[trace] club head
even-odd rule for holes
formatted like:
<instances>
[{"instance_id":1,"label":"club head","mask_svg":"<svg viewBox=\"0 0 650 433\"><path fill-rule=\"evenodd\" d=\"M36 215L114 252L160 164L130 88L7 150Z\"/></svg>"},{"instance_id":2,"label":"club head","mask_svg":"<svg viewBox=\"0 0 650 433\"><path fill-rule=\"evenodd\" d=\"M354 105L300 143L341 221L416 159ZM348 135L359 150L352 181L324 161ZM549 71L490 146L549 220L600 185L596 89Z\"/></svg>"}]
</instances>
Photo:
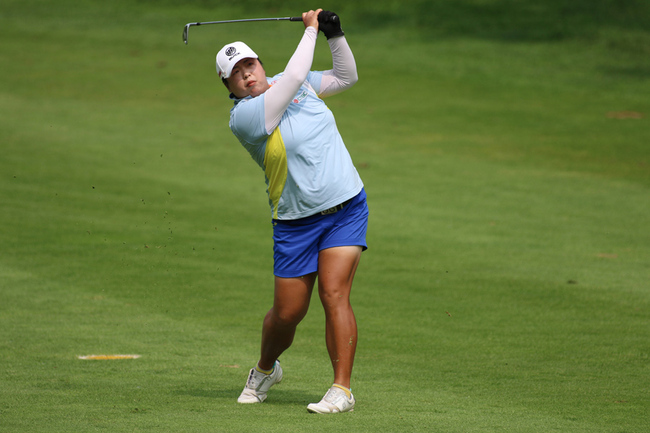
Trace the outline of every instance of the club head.
<instances>
[{"instance_id":1,"label":"club head","mask_svg":"<svg viewBox=\"0 0 650 433\"><path fill-rule=\"evenodd\" d=\"M183 32L183 40L186 45L187 45L188 41L188 34L189 28L191 24L189 24L189 23L185 25Z\"/></svg>"}]
</instances>

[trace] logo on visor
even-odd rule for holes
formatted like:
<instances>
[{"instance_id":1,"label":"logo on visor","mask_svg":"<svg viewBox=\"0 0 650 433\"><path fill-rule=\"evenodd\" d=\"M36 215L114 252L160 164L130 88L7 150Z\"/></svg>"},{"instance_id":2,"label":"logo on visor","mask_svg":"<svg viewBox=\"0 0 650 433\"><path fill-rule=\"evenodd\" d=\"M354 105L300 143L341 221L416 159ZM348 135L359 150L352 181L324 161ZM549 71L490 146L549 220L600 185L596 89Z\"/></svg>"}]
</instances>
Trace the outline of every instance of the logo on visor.
<instances>
[{"instance_id":1,"label":"logo on visor","mask_svg":"<svg viewBox=\"0 0 650 433\"><path fill-rule=\"evenodd\" d=\"M236 47L232 46L228 48L227 48L225 52L225 53L228 57L232 56L236 54Z\"/></svg>"}]
</instances>

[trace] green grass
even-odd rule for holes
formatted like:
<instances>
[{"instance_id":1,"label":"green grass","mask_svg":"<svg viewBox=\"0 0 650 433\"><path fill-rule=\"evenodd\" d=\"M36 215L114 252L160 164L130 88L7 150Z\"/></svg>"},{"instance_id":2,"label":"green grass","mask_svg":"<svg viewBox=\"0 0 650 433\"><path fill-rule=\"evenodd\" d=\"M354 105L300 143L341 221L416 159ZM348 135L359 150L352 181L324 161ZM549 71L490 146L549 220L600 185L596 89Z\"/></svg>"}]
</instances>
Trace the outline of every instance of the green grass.
<instances>
[{"instance_id":1,"label":"green grass","mask_svg":"<svg viewBox=\"0 0 650 433\"><path fill-rule=\"evenodd\" d=\"M214 53L227 41L243 39L261 54L269 72L281 71L301 35L300 23L271 23L191 28L187 47L181 41L182 26L190 21L299 14L301 2L248 1L225 7L202 2L5 1L0 8L0 204L0 431L320 432L344 429L355 432L646 432L650 342L650 159L650 72L648 6L642 1L560 2L470 1L334 2L358 61L360 81L353 89L328 101L366 185L371 209L370 238L352 293L361 334L352 385L359 404L354 413L332 418L309 416L304 406L320 398L332 380L324 342L323 315L316 299L291 348L282 358L286 379L261 406L243 407L234 402L258 353L260 322L271 301L271 231L262 173L227 129L230 101L214 73ZM128 361L81 361L77 355L132 352L143 357ZM329 68L327 44L318 43L315 69Z\"/></svg>"}]
</instances>

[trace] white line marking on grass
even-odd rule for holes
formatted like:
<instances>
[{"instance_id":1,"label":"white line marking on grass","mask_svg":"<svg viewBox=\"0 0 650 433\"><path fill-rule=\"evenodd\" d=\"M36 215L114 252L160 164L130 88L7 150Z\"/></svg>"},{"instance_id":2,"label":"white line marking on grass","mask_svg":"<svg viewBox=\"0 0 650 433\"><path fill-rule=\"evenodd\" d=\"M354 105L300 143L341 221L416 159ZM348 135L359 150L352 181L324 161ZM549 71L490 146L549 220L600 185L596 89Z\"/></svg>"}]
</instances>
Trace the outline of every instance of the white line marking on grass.
<instances>
[{"instance_id":1,"label":"white line marking on grass","mask_svg":"<svg viewBox=\"0 0 650 433\"><path fill-rule=\"evenodd\" d=\"M136 359L141 357L141 355L129 354L131 355L121 354L115 355L92 355L78 356L78 359L87 360L111 360L132 359Z\"/></svg>"}]
</instances>

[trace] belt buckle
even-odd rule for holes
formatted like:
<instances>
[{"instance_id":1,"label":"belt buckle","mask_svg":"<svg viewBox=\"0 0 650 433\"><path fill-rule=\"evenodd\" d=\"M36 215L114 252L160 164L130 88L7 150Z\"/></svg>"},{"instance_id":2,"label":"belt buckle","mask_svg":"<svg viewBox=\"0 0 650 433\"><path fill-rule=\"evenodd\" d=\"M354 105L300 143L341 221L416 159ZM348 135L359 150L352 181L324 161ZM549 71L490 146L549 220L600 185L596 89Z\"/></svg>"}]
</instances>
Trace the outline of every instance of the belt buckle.
<instances>
[{"instance_id":1,"label":"belt buckle","mask_svg":"<svg viewBox=\"0 0 650 433\"><path fill-rule=\"evenodd\" d=\"M340 204L331 208L321 211L321 215L327 215L332 214L338 212Z\"/></svg>"}]
</instances>

